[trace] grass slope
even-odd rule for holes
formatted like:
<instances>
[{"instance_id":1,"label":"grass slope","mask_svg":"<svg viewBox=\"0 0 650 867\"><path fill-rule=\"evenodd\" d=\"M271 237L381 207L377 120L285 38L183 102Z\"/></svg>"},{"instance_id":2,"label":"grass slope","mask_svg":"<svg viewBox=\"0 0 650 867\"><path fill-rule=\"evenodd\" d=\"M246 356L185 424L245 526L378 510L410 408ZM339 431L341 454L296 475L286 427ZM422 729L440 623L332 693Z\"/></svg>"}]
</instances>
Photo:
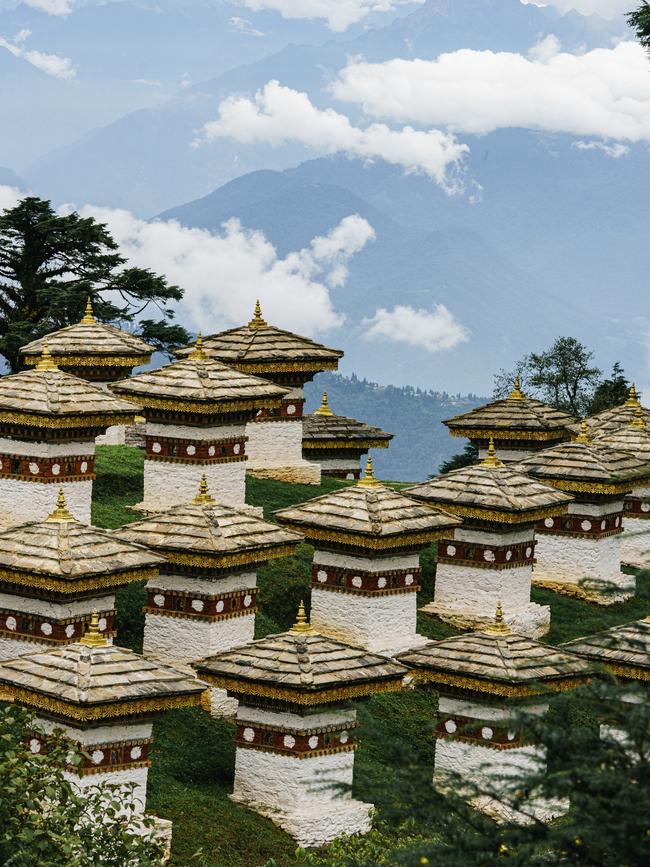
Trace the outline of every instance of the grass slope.
<instances>
[{"instance_id":1,"label":"grass slope","mask_svg":"<svg viewBox=\"0 0 650 867\"><path fill-rule=\"evenodd\" d=\"M199 709L171 712L155 723L155 747L149 781L148 809L175 822L171 866L178 867L195 864L201 867L260 867L273 859L273 867L298 867L294 841L270 822L228 800L234 773L233 724L212 719ZM408 747L417 761L432 765L436 701L427 693L406 691L395 695L378 696L358 704L361 744L356 758L355 796L371 800L376 789L375 781L391 777L390 758L384 750L390 739ZM129 447L99 447L92 519L99 526L115 528L138 518L127 508L142 499L142 453ZM273 562L259 572L259 611L256 628L258 637L290 627L300 598L309 599L311 547L302 544L295 557ZM645 575L639 578L639 595L630 602L604 609L541 590L533 592L534 601L552 606L552 628L548 640L557 643L650 614L650 583ZM276 509L335 489L347 483L327 479L320 488L253 479L248 482L247 501L263 507L267 516ZM144 590L138 583L119 592L117 599L119 644L142 651ZM423 576L420 605L432 598L436 557L433 548L422 556ZM418 621L419 632L433 638L443 638L456 630L420 614Z\"/></svg>"}]
</instances>

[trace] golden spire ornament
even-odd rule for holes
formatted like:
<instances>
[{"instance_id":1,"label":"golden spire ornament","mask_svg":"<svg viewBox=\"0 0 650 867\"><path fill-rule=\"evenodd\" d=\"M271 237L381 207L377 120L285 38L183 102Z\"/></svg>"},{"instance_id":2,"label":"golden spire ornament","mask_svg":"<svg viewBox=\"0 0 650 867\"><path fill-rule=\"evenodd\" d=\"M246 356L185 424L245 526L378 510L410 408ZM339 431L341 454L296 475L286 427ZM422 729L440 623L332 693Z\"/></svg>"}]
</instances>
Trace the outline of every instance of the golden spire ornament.
<instances>
[{"instance_id":1,"label":"golden spire ornament","mask_svg":"<svg viewBox=\"0 0 650 867\"><path fill-rule=\"evenodd\" d=\"M591 438L589 435L587 421L584 417L581 422L581 426L579 435L575 438L575 442L583 444L591 444Z\"/></svg>"},{"instance_id":2,"label":"golden spire ornament","mask_svg":"<svg viewBox=\"0 0 650 867\"><path fill-rule=\"evenodd\" d=\"M357 486L372 488L380 486L380 482L374 476L372 457L368 455L364 476L358 480Z\"/></svg>"},{"instance_id":3,"label":"golden spire ornament","mask_svg":"<svg viewBox=\"0 0 650 867\"><path fill-rule=\"evenodd\" d=\"M80 324L95 324L96 320L94 316L92 300L90 296L89 296L86 304L84 317L80 320Z\"/></svg>"},{"instance_id":4,"label":"golden spire ornament","mask_svg":"<svg viewBox=\"0 0 650 867\"><path fill-rule=\"evenodd\" d=\"M248 322L248 327L252 329L263 328L268 326L268 324L264 319L262 315L261 304L258 298L255 305L254 315L252 319Z\"/></svg>"},{"instance_id":5,"label":"golden spire ornament","mask_svg":"<svg viewBox=\"0 0 650 867\"><path fill-rule=\"evenodd\" d=\"M314 415L325 416L333 416L333 413L329 405L327 391L323 391L322 401L320 406L314 413Z\"/></svg>"},{"instance_id":6,"label":"golden spire ornament","mask_svg":"<svg viewBox=\"0 0 650 867\"><path fill-rule=\"evenodd\" d=\"M296 621L289 631L291 634L307 634L312 635L317 634L307 619L304 603L301 599L298 610Z\"/></svg>"},{"instance_id":7,"label":"golden spire ornament","mask_svg":"<svg viewBox=\"0 0 650 867\"><path fill-rule=\"evenodd\" d=\"M504 466L503 462L497 456L493 437L490 437L489 441L487 454L481 465L488 467L496 468Z\"/></svg>"},{"instance_id":8,"label":"golden spire ornament","mask_svg":"<svg viewBox=\"0 0 650 867\"><path fill-rule=\"evenodd\" d=\"M215 503L215 501L209 492L207 479L205 473L202 474L199 486L199 492L193 500L193 503L198 505Z\"/></svg>"},{"instance_id":9,"label":"golden spire ornament","mask_svg":"<svg viewBox=\"0 0 650 867\"><path fill-rule=\"evenodd\" d=\"M47 522L55 522L59 523L73 521L74 519L73 515L67 509L64 491L63 487L60 487L56 502L56 506L52 513L47 517Z\"/></svg>"},{"instance_id":10,"label":"golden spire ornament","mask_svg":"<svg viewBox=\"0 0 650 867\"><path fill-rule=\"evenodd\" d=\"M484 629L485 633L497 636L511 635L511 631L508 625L505 623L503 613L501 602L499 600L496 607L495 620Z\"/></svg>"},{"instance_id":11,"label":"golden spire ornament","mask_svg":"<svg viewBox=\"0 0 650 867\"><path fill-rule=\"evenodd\" d=\"M627 406L632 406L636 407L641 405L637 395L635 385L636 384L632 383L629 390L629 395L627 400L624 405Z\"/></svg>"},{"instance_id":12,"label":"golden spire ornament","mask_svg":"<svg viewBox=\"0 0 650 867\"><path fill-rule=\"evenodd\" d=\"M45 340L43 350L39 359L35 366L35 370L40 371L57 371L59 368L53 359L49 349L48 341Z\"/></svg>"},{"instance_id":13,"label":"golden spire ornament","mask_svg":"<svg viewBox=\"0 0 650 867\"><path fill-rule=\"evenodd\" d=\"M96 609L93 609L91 617L91 621L89 626L79 643L92 648L107 647L109 646L108 641L99 629L99 617Z\"/></svg>"},{"instance_id":14,"label":"golden spire ornament","mask_svg":"<svg viewBox=\"0 0 650 867\"><path fill-rule=\"evenodd\" d=\"M202 361L208 360L208 356L205 352L203 346L203 338L201 333L199 332L196 340L194 349L188 357L193 360L197 360Z\"/></svg>"},{"instance_id":15,"label":"golden spire ornament","mask_svg":"<svg viewBox=\"0 0 650 867\"><path fill-rule=\"evenodd\" d=\"M630 424L630 427L637 429L646 429L646 421L642 407L638 404L636 408L633 420Z\"/></svg>"},{"instance_id":16,"label":"golden spire ornament","mask_svg":"<svg viewBox=\"0 0 650 867\"><path fill-rule=\"evenodd\" d=\"M521 389L521 383L520 376L516 375L514 383L514 388L509 397L510 400L524 400L525 396Z\"/></svg>"}]
</instances>

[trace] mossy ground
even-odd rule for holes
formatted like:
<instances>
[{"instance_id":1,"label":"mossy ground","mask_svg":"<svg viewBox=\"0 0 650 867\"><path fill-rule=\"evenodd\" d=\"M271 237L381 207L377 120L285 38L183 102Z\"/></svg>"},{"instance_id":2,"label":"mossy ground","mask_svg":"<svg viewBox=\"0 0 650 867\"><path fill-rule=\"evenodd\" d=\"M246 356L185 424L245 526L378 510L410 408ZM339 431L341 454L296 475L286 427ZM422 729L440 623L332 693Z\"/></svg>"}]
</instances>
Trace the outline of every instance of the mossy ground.
<instances>
[{"instance_id":1,"label":"mossy ground","mask_svg":"<svg viewBox=\"0 0 650 867\"><path fill-rule=\"evenodd\" d=\"M229 801L234 769L233 724L215 721L198 709L170 713L155 724L155 743L147 807L155 814L174 821L172 866L177 867L194 864L204 867L259 867L271 859L276 867L298 867L294 841L268 821ZM406 691L399 694L375 697L359 705L360 747L356 757L356 796L372 800L376 780L391 778L391 766L384 746L393 739L407 746L422 763L431 764L433 752L432 732L436 709L434 699L426 693ZM142 499L142 453L136 449L124 447L99 447L92 519L99 526L115 528L138 518L127 508ZM534 591L534 601L552 606L552 630L547 640L557 643L650 614L650 573L639 576L637 597L628 603L603 608L541 590ZM260 572L259 611L256 630L258 637L290 627L300 598L309 598L311 548L302 544L295 557L272 562ZM321 488L254 479L248 482L247 502L264 507L267 516L277 509L335 489L347 483L327 479ZM144 590L141 585L132 585L117 594L119 643L140 651L142 644ZM436 555L433 549L422 555L423 583L421 604L432 597ZM421 633L435 639L454 633L452 628L421 614L417 625Z\"/></svg>"}]
</instances>

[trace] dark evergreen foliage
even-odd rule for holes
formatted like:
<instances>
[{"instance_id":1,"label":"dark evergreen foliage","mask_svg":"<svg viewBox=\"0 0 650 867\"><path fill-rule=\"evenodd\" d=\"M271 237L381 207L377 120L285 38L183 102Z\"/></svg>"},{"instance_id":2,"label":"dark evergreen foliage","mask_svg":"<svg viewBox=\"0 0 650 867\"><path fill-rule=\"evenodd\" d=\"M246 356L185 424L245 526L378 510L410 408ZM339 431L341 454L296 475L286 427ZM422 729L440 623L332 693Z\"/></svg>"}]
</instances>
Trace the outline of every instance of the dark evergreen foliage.
<instances>
[{"instance_id":1,"label":"dark evergreen foliage","mask_svg":"<svg viewBox=\"0 0 650 867\"><path fill-rule=\"evenodd\" d=\"M600 383L595 390L589 406L589 414L592 415L602 411L619 405L625 402L628 396L630 384L626 378L622 367L617 361L613 366L611 376Z\"/></svg>"},{"instance_id":2,"label":"dark evergreen foliage","mask_svg":"<svg viewBox=\"0 0 650 867\"><path fill-rule=\"evenodd\" d=\"M463 452L456 455L441 464L439 472L444 474L456 469L458 469L478 463L479 455L478 447L469 441L465 447Z\"/></svg>"},{"instance_id":3,"label":"dark evergreen foliage","mask_svg":"<svg viewBox=\"0 0 650 867\"><path fill-rule=\"evenodd\" d=\"M635 30L636 36L639 41L645 48L650 50L650 4L645 0L641 4L638 9L628 14L627 19L631 27Z\"/></svg>"}]
</instances>

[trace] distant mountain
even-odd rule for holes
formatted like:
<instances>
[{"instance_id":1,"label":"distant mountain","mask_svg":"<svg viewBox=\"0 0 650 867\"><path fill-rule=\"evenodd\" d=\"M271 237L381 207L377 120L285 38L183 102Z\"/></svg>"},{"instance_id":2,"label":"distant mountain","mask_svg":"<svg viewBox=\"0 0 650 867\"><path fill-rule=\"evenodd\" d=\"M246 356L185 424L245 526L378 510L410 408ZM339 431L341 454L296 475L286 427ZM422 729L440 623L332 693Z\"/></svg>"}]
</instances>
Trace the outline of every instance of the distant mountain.
<instances>
[{"instance_id":1,"label":"distant mountain","mask_svg":"<svg viewBox=\"0 0 650 867\"><path fill-rule=\"evenodd\" d=\"M335 373L323 373L306 386L306 411L311 412L319 406L323 389L327 390L330 404L334 412L378 426L395 435L388 449L372 450L373 460L377 477L397 481L421 481L438 472L441 462L463 450L465 440L451 438L442 420L476 407L487 400L473 395L453 395L407 387L383 386L352 376L348 378Z\"/></svg>"}]
</instances>

